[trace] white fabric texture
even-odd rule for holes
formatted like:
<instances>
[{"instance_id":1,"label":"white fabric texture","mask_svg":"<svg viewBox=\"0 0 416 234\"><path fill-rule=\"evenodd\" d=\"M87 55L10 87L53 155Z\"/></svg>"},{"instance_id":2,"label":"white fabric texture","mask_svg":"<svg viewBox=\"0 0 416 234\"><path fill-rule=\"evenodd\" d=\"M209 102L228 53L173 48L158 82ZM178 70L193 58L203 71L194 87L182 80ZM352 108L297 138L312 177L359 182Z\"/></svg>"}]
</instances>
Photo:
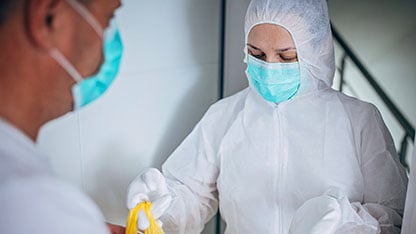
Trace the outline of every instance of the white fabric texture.
<instances>
[{"instance_id":1,"label":"white fabric texture","mask_svg":"<svg viewBox=\"0 0 416 234\"><path fill-rule=\"evenodd\" d=\"M412 234L416 233L416 141L415 139L413 156L411 164L410 171L408 190L407 192L405 209L403 221L402 233L405 234Z\"/></svg>"},{"instance_id":2,"label":"white fabric texture","mask_svg":"<svg viewBox=\"0 0 416 234\"><path fill-rule=\"evenodd\" d=\"M102 215L98 209L92 201L78 190L57 180L52 174L50 165L46 157L38 150L33 142L24 134L0 118L0 205L1 209L0 222L0 233L16 234L37 233L72 234L76 233L85 234L97 233L98 234L107 234L109 232Z\"/></svg>"},{"instance_id":3,"label":"white fabric texture","mask_svg":"<svg viewBox=\"0 0 416 234\"><path fill-rule=\"evenodd\" d=\"M321 207L323 218L327 209L333 213L332 219L335 224L327 223L337 233L399 233L406 192L407 179L404 168L400 165L391 136L376 107L331 89L335 69L333 47L327 9L326 0L252 0L247 12L245 27L246 37L253 26L262 23L270 23L284 26L291 34L295 43L301 68L301 89L291 100L277 104L267 102L251 87L212 105L190 134L166 161L162 168L173 198L171 206L161 218L166 233L200 233L205 223L214 216L219 206L222 217L226 223L226 233L288 233L292 221L298 209L310 209L314 206ZM312 210L306 223L318 226L324 225ZM321 199L330 190L331 199Z\"/></svg>"},{"instance_id":4,"label":"white fabric texture","mask_svg":"<svg viewBox=\"0 0 416 234\"><path fill-rule=\"evenodd\" d=\"M304 234L306 233L315 234L334 233L337 226L341 222L342 214L341 208L337 199L328 195L322 195L308 200L299 208L297 210L293 218L289 229L289 233L294 234Z\"/></svg>"},{"instance_id":5,"label":"white fabric texture","mask_svg":"<svg viewBox=\"0 0 416 234\"><path fill-rule=\"evenodd\" d=\"M152 214L155 219L159 219L163 215L170 205L172 200L172 197L168 189L167 183L165 178L160 171L154 168L148 168L141 173L130 183L127 194L127 208L132 209L142 202L147 201L152 202L152 206L151 210ZM139 229L144 230L150 226L150 222L145 215L140 216L139 212L138 225ZM159 226L162 226L164 224L159 220L157 220Z\"/></svg>"}]
</instances>

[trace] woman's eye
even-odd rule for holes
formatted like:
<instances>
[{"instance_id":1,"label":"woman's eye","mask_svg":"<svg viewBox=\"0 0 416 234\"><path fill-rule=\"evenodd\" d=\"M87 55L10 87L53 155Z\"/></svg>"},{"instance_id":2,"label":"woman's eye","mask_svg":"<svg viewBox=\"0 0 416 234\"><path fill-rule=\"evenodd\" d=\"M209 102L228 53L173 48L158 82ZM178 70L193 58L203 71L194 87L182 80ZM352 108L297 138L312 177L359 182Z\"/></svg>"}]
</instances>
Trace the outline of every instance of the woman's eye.
<instances>
[{"instance_id":1,"label":"woman's eye","mask_svg":"<svg viewBox=\"0 0 416 234\"><path fill-rule=\"evenodd\" d=\"M254 56L256 58L261 59L265 57L265 54L252 54L252 56Z\"/></svg>"},{"instance_id":2,"label":"woman's eye","mask_svg":"<svg viewBox=\"0 0 416 234\"><path fill-rule=\"evenodd\" d=\"M286 62L298 61L297 60L297 53L295 52L286 52L288 53L283 53L279 54L281 59Z\"/></svg>"},{"instance_id":3,"label":"woman's eye","mask_svg":"<svg viewBox=\"0 0 416 234\"><path fill-rule=\"evenodd\" d=\"M248 51L249 54L254 57L259 59L263 59L265 57L265 53L264 53L260 51L254 51L249 48Z\"/></svg>"},{"instance_id":4,"label":"woman's eye","mask_svg":"<svg viewBox=\"0 0 416 234\"><path fill-rule=\"evenodd\" d=\"M284 56L280 57L285 61L293 61L297 60L297 57L282 57Z\"/></svg>"},{"instance_id":5,"label":"woman's eye","mask_svg":"<svg viewBox=\"0 0 416 234\"><path fill-rule=\"evenodd\" d=\"M297 54L282 55L281 53L280 57L283 61L288 62L297 61Z\"/></svg>"}]
</instances>

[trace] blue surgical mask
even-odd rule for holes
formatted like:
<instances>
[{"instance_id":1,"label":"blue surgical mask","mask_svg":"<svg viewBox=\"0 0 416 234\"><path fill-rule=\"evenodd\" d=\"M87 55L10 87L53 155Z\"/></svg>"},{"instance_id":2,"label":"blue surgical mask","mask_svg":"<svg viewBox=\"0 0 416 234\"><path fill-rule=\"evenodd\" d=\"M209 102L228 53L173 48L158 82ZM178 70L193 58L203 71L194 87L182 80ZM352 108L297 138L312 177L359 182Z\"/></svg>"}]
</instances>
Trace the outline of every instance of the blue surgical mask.
<instances>
[{"instance_id":1,"label":"blue surgical mask","mask_svg":"<svg viewBox=\"0 0 416 234\"><path fill-rule=\"evenodd\" d=\"M97 99L107 90L117 76L121 62L123 47L119 31L118 31L117 27L111 27L105 32L103 49L104 57L104 61L100 68L98 73L93 76L87 78L77 83L73 86L72 90L74 101L74 108L75 110L85 106Z\"/></svg>"},{"instance_id":2,"label":"blue surgical mask","mask_svg":"<svg viewBox=\"0 0 416 234\"><path fill-rule=\"evenodd\" d=\"M250 85L266 100L270 102L278 103L286 101L295 96L300 86L300 67L298 62L286 63L269 63L256 58L250 55L248 55L246 74L249 80Z\"/></svg>"},{"instance_id":3,"label":"blue surgical mask","mask_svg":"<svg viewBox=\"0 0 416 234\"><path fill-rule=\"evenodd\" d=\"M104 31L102 27L91 13L81 4L74 0L66 0L92 27L103 41L103 49L104 61L99 69L98 73L90 77L83 78L71 63L63 56L61 52L56 49L50 51L51 56L66 70L77 83L72 88L72 92L74 105L73 109L78 110L94 101L104 94L116 77L120 67L123 50L123 46L119 31L114 20L110 23L109 28Z\"/></svg>"}]
</instances>

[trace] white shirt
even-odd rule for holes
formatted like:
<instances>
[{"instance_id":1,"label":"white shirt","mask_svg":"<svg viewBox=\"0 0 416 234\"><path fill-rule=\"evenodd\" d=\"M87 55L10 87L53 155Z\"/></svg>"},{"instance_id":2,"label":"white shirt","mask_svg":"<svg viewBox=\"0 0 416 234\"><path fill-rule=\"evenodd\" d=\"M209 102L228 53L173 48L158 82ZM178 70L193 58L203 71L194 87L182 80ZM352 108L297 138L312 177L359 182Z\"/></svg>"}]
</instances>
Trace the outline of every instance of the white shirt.
<instances>
[{"instance_id":1,"label":"white shirt","mask_svg":"<svg viewBox=\"0 0 416 234\"><path fill-rule=\"evenodd\" d=\"M37 233L72 234L110 233L100 211L92 201L80 191L62 182L53 176L51 167L48 160L37 148L34 143L27 136L17 129L0 118L0 205L1 209L0 220L0 233L17 234Z\"/></svg>"}]
</instances>

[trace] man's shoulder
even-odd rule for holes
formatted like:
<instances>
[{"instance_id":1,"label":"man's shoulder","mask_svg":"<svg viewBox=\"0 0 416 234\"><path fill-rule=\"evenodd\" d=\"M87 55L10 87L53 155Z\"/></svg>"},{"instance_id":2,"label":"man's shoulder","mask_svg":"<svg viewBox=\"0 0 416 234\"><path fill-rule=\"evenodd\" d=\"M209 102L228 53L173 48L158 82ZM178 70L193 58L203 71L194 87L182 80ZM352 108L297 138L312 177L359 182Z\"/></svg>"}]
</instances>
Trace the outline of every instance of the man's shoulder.
<instances>
[{"instance_id":1,"label":"man's shoulder","mask_svg":"<svg viewBox=\"0 0 416 234\"><path fill-rule=\"evenodd\" d=\"M37 233L42 231L48 233L56 233L58 230L66 228L69 232L58 232L61 233L77 233L88 233L83 230L95 232L98 230L103 230L99 233L106 233L103 217L93 202L79 190L74 187L63 182L58 179L51 176L37 175L33 176L20 176L3 181L0 185L0 204L3 214L8 214L4 221L13 226L9 227L5 226L6 230L2 230L1 226L0 232L7 231L14 233L20 233L26 231ZM26 227L19 227L14 225L26 225Z\"/></svg>"},{"instance_id":2,"label":"man's shoulder","mask_svg":"<svg viewBox=\"0 0 416 234\"><path fill-rule=\"evenodd\" d=\"M72 207L71 209L89 210L96 207L95 206L90 199L75 187L65 183L52 176L35 174L33 175L22 175L10 177L6 180L3 180L0 184L0 203L3 203L2 207L18 208L25 211L27 205L31 209L36 207L39 208L43 207L45 210L49 210L54 212L58 212L58 210L64 209Z\"/></svg>"}]
</instances>

